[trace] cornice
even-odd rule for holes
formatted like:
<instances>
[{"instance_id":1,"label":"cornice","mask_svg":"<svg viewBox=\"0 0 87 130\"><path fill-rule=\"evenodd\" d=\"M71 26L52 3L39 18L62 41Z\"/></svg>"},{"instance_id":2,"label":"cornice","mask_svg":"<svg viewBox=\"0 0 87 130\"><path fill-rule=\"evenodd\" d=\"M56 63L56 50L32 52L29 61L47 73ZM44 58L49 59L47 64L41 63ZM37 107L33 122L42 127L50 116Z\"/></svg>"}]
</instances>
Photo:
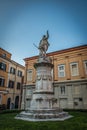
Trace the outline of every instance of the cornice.
<instances>
[{"instance_id":1,"label":"cornice","mask_svg":"<svg viewBox=\"0 0 87 130\"><path fill-rule=\"evenodd\" d=\"M85 49L87 48L87 44L84 44L86 45L78 46L74 47L65 49L52 52L48 53L47 52L47 56L51 56L59 54L61 54L74 51ZM39 56L39 55L35 56L22 59L25 61L25 62L31 60L37 59Z\"/></svg>"}]
</instances>

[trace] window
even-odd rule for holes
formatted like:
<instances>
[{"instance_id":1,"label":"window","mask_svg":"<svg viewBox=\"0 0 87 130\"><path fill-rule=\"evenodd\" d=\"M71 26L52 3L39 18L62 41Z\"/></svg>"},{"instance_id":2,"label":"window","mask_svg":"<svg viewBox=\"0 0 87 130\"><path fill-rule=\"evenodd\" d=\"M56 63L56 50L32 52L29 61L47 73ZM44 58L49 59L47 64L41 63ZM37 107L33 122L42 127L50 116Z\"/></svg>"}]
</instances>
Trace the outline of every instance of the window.
<instances>
[{"instance_id":1,"label":"window","mask_svg":"<svg viewBox=\"0 0 87 130\"><path fill-rule=\"evenodd\" d=\"M65 85L61 86L60 87L61 94L65 94Z\"/></svg>"},{"instance_id":2,"label":"window","mask_svg":"<svg viewBox=\"0 0 87 130\"><path fill-rule=\"evenodd\" d=\"M0 86L3 87L4 87L5 79L4 78L0 78Z\"/></svg>"},{"instance_id":3,"label":"window","mask_svg":"<svg viewBox=\"0 0 87 130\"><path fill-rule=\"evenodd\" d=\"M70 64L71 68L71 74L72 76L76 76L79 75L78 68L78 63L72 63Z\"/></svg>"},{"instance_id":4,"label":"window","mask_svg":"<svg viewBox=\"0 0 87 130\"><path fill-rule=\"evenodd\" d=\"M19 82L17 82L17 89L20 89L21 85L21 83Z\"/></svg>"},{"instance_id":5,"label":"window","mask_svg":"<svg viewBox=\"0 0 87 130\"><path fill-rule=\"evenodd\" d=\"M27 70L27 81L32 81L33 71L34 70L31 69Z\"/></svg>"},{"instance_id":6,"label":"window","mask_svg":"<svg viewBox=\"0 0 87 130\"><path fill-rule=\"evenodd\" d=\"M87 75L87 61L84 62L85 68L85 72Z\"/></svg>"},{"instance_id":7,"label":"window","mask_svg":"<svg viewBox=\"0 0 87 130\"><path fill-rule=\"evenodd\" d=\"M9 81L8 87L10 88L14 88L14 81L10 80Z\"/></svg>"},{"instance_id":8,"label":"window","mask_svg":"<svg viewBox=\"0 0 87 130\"><path fill-rule=\"evenodd\" d=\"M6 58L6 54L4 54L6 53L2 54L2 57Z\"/></svg>"},{"instance_id":9,"label":"window","mask_svg":"<svg viewBox=\"0 0 87 130\"><path fill-rule=\"evenodd\" d=\"M76 95L79 95L80 93L80 85L75 85L73 86L74 90L74 94Z\"/></svg>"},{"instance_id":10,"label":"window","mask_svg":"<svg viewBox=\"0 0 87 130\"><path fill-rule=\"evenodd\" d=\"M58 65L58 77L65 77L65 65Z\"/></svg>"},{"instance_id":11,"label":"window","mask_svg":"<svg viewBox=\"0 0 87 130\"><path fill-rule=\"evenodd\" d=\"M18 76L21 77L22 77L22 71L18 70Z\"/></svg>"},{"instance_id":12,"label":"window","mask_svg":"<svg viewBox=\"0 0 87 130\"><path fill-rule=\"evenodd\" d=\"M15 74L15 68L11 67L10 69L10 73Z\"/></svg>"},{"instance_id":13,"label":"window","mask_svg":"<svg viewBox=\"0 0 87 130\"><path fill-rule=\"evenodd\" d=\"M83 99L81 98L79 98L79 101L83 101Z\"/></svg>"},{"instance_id":14,"label":"window","mask_svg":"<svg viewBox=\"0 0 87 130\"><path fill-rule=\"evenodd\" d=\"M0 69L4 71L6 71L6 64L1 62L0 63Z\"/></svg>"}]
</instances>

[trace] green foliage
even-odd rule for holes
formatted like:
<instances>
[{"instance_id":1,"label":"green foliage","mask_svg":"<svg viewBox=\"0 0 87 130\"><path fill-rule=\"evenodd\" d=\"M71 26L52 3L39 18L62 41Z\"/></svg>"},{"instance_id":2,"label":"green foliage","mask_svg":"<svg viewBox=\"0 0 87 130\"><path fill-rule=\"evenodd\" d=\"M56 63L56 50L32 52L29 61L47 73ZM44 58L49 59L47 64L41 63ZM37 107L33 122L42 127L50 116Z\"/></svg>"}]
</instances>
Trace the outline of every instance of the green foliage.
<instances>
[{"instance_id":1,"label":"green foliage","mask_svg":"<svg viewBox=\"0 0 87 130\"><path fill-rule=\"evenodd\" d=\"M8 113L0 114L0 130L87 130L87 112L72 111L68 112L72 115L73 115L73 117L67 120L63 121L54 121L38 122L32 122L20 120L14 119L14 117L19 113L17 112Z\"/></svg>"}]
</instances>

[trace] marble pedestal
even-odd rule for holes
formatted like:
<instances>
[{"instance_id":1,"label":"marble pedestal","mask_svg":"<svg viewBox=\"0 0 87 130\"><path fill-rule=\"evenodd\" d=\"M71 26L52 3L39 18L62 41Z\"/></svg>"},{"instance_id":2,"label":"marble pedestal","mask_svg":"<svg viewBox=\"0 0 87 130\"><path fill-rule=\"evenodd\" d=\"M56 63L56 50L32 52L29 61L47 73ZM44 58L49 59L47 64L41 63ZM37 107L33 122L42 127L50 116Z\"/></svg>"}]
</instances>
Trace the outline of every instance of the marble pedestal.
<instances>
[{"instance_id":1,"label":"marble pedestal","mask_svg":"<svg viewBox=\"0 0 87 130\"><path fill-rule=\"evenodd\" d=\"M33 91L33 96L31 102L30 108L29 108L26 110L22 112L16 116L16 119L19 119L31 121L48 121L53 120L51 121L58 120L62 120L70 118L72 116L69 116L67 112L63 112L61 108L57 108L57 103L57 99L54 98L54 95L52 83L52 76L51 72L53 67L53 63L52 65L51 60L49 57L44 57L46 58L39 58L38 62L34 64L34 66L36 70L36 85L34 93ZM56 105L54 105L55 103Z\"/></svg>"},{"instance_id":2,"label":"marble pedestal","mask_svg":"<svg viewBox=\"0 0 87 130\"><path fill-rule=\"evenodd\" d=\"M51 109L52 107L53 94L52 79L51 71L53 67L53 64L46 62L42 62L38 63L35 63L34 66L36 70L37 75L36 76L36 88L34 92L33 93L33 97L31 103L31 107L29 108L34 109Z\"/></svg>"}]
</instances>

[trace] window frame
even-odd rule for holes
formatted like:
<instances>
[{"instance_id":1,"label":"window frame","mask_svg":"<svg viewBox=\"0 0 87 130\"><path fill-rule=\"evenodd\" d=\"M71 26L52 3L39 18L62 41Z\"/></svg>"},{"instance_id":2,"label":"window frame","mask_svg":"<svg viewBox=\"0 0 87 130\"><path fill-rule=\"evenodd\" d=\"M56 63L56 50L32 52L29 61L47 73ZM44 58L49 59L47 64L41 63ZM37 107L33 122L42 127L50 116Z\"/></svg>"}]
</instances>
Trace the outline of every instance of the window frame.
<instances>
[{"instance_id":1,"label":"window frame","mask_svg":"<svg viewBox=\"0 0 87 130\"><path fill-rule=\"evenodd\" d=\"M17 76L22 77L22 72L23 71L19 70L18 69Z\"/></svg>"},{"instance_id":2,"label":"window frame","mask_svg":"<svg viewBox=\"0 0 87 130\"><path fill-rule=\"evenodd\" d=\"M7 67L6 63L2 62L0 62L0 70L6 71L6 67Z\"/></svg>"},{"instance_id":3,"label":"window frame","mask_svg":"<svg viewBox=\"0 0 87 130\"><path fill-rule=\"evenodd\" d=\"M70 63L70 66L71 76L78 76L79 75L79 71L78 62L72 62L74 63ZM74 73L72 67L74 65L78 66L76 67L77 71L77 73L73 74Z\"/></svg>"},{"instance_id":4,"label":"window frame","mask_svg":"<svg viewBox=\"0 0 87 130\"><path fill-rule=\"evenodd\" d=\"M19 82L17 82L17 90L20 90L21 88L21 83Z\"/></svg>"},{"instance_id":5,"label":"window frame","mask_svg":"<svg viewBox=\"0 0 87 130\"><path fill-rule=\"evenodd\" d=\"M58 78L59 77L65 77L65 68L65 64L59 64L58 67ZM62 67L63 65L64 69L62 70L59 69L61 67ZM59 73L63 73L63 76L61 74Z\"/></svg>"},{"instance_id":6,"label":"window frame","mask_svg":"<svg viewBox=\"0 0 87 130\"><path fill-rule=\"evenodd\" d=\"M16 69L14 67L10 67L10 72L11 74L15 74L16 73Z\"/></svg>"},{"instance_id":7,"label":"window frame","mask_svg":"<svg viewBox=\"0 0 87 130\"><path fill-rule=\"evenodd\" d=\"M66 91L65 85L60 85L60 91L61 95L63 95L67 92Z\"/></svg>"},{"instance_id":8,"label":"window frame","mask_svg":"<svg viewBox=\"0 0 87 130\"><path fill-rule=\"evenodd\" d=\"M32 81L33 79L33 69L28 69L27 72L27 81ZM31 73L29 73L30 70ZM29 78L28 79L28 77L29 77Z\"/></svg>"},{"instance_id":9,"label":"window frame","mask_svg":"<svg viewBox=\"0 0 87 130\"><path fill-rule=\"evenodd\" d=\"M0 77L0 79L4 80L0 82L2 82L0 86L0 87L4 87L5 83L5 79L2 77Z\"/></svg>"},{"instance_id":10,"label":"window frame","mask_svg":"<svg viewBox=\"0 0 87 130\"><path fill-rule=\"evenodd\" d=\"M87 66L87 61L84 61L85 73L87 76L87 67L86 64Z\"/></svg>"},{"instance_id":11,"label":"window frame","mask_svg":"<svg viewBox=\"0 0 87 130\"><path fill-rule=\"evenodd\" d=\"M6 53L3 53L2 56L4 58L6 58Z\"/></svg>"},{"instance_id":12,"label":"window frame","mask_svg":"<svg viewBox=\"0 0 87 130\"><path fill-rule=\"evenodd\" d=\"M15 82L13 80L9 80L8 84L8 88L14 88Z\"/></svg>"}]
</instances>

